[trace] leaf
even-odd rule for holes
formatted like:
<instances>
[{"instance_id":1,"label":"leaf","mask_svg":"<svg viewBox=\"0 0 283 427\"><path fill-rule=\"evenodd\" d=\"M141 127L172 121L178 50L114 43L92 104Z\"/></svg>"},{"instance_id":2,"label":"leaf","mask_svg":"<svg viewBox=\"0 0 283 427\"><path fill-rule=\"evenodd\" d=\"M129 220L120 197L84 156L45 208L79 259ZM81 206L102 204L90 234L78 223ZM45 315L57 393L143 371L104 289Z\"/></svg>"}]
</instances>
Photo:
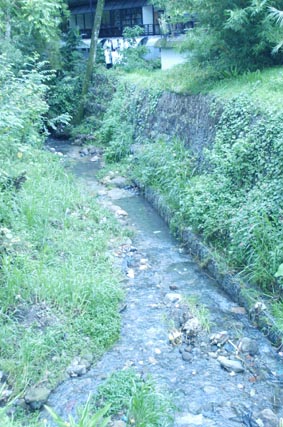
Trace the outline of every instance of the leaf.
<instances>
[{"instance_id":1,"label":"leaf","mask_svg":"<svg viewBox=\"0 0 283 427\"><path fill-rule=\"evenodd\" d=\"M274 276L277 278L278 277L282 277L283 275L283 264L281 264L278 269Z\"/></svg>"}]
</instances>

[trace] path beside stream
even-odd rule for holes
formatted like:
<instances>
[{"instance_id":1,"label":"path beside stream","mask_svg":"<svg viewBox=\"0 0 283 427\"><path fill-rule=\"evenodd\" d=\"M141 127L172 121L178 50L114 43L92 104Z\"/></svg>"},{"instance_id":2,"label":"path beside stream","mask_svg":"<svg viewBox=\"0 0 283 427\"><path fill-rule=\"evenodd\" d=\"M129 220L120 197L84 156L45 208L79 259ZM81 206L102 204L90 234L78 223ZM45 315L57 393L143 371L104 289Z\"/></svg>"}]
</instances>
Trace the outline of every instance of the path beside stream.
<instances>
[{"instance_id":1,"label":"path beside stream","mask_svg":"<svg viewBox=\"0 0 283 427\"><path fill-rule=\"evenodd\" d=\"M90 392L94 393L107 376L117 370L131 367L144 376L150 374L158 385L172 392L179 411L176 415L175 427L193 427L199 425L206 427L225 427L248 426L278 427L279 418L283 416L283 359L250 321L245 310L229 299L213 280L207 276L171 235L165 223L145 200L133 189L109 188L99 183L96 178L97 162L91 160L91 156L79 157L79 148L54 141L49 144L74 160L73 171L79 180L83 181L86 190L93 194L99 201L113 211L123 225L135 230L135 237L120 248L116 254L117 264L122 267L125 277L126 300L122 315L122 327L120 340L85 375L69 379L60 385L49 397L48 404L60 415L64 417L69 413L74 413L78 406L85 403ZM115 184L115 174L109 177L109 182ZM201 313L200 318L195 312L196 308Z\"/></svg>"}]
</instances>

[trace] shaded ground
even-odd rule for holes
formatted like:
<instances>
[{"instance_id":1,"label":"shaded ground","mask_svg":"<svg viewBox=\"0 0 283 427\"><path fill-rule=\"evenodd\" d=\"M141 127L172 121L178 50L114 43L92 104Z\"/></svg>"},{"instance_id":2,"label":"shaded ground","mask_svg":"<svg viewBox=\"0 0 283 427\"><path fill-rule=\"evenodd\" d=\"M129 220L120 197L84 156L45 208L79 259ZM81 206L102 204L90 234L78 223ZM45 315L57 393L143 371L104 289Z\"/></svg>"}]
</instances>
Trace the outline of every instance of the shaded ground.
<instances>
[{"instance_id":1,"label":"shaded ground","mask_svg":"<svg viewBox=\"0 0 283 427\"><path fill-rule=\"evenodd\" d=\"M124 269L127 295L123 309L121 338L103 358L83 376L71 378L60 385L49 397L48 404L62 416L75 412L78 405L85 403L89 393L95 393L97 387L110 373L130 366L143 375L151 374L159 386L164 386L172 392L180 413L176 415L175 427L188 427L198 425L206 427L261 426L276 426L283 415L283 371L282 358L264 337L250 322L244 309L234 304L182 249L170 235L167 227L152 208L138 195L131 190L108 190L96 182L95 175L97 161L91 161L90 156L79 158L77 148L66 148L70 156L77 159L74 170L79 179L83 180L87 191L94 192L100 201L114 212L123 224L135 230L135 237L113 254L119 266Z\"/></svg>"}]
</instances>

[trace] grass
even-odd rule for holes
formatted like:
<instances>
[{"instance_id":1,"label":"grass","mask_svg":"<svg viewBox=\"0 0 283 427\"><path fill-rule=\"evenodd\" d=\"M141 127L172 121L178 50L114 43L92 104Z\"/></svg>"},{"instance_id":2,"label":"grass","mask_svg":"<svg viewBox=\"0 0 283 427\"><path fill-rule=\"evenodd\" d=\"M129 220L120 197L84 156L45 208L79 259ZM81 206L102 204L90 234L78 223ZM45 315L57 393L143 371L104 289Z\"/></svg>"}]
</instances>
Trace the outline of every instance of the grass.
<instances>
[{"instance_id":1,"label":"grass","mask_svg":"<svg viewBox=\"0 0 283 427\"><path fill-rule=\"evenodd\" d=\"M243 75L221 81L215 84L211 92L213 94L222 99L230 99L239 95L246 94L258 105L263 112L274 112L279 113L283 111L282 99L283 91L283 72L282 67L274 67L269 69L265 69L261 71L252 72L248 72Z\"/></svg>"},{"instance_id":2,"label":"grass","mask_svg":"<svg viewBox=\"0 0 283 427\"><path fill-rule=\"evenodd\" d=\"M110 405L109 413L120 418L127 420L127 424L136 427L169 427L173 425L174 415L174 406L169 395L165 392L158 391L157 385L149 378L144 380L132 369L113 372L100 387L94 401L95 408L102 407L106 405Z\"/></svg>"},{"instance_id":3,"label":"grass","mask_svg":"<svg viewBox=\"0 0 283 427\"><path fill-rule=\"evenodd\" d=\"M172 69L163 71L157 70L152 72L144 70L127 74L122 74L118 77L126 83L130 83L141 88L168 91L181 94L198 94L196 93L210 94L222 100L227 100L242 94L248 95L259 107L263 111L274 111L278 113L283 111L282 97L283 93L283 72L282 67L275 67L268 69L260 70L253 72L247 72L242 75L230 76L219 80L214 77L211 70L194 66L188 63L176 66Z\"/></svg>"},{"instance_id":4,"label":"grass","mask_svg":"<svg viewBox=\"0 0 283 427\"><path fill-rule=\"evenodd\" d=\"M198 302L198 298L195 296L187 296L189 297L184 297L184 302L188 305L190 313L195 317L197 318L201 326L202 330L203 330L208 333L209 333L211 328L210 313L208 309L204 306Z\"/></svg>"},{"instance_id":5,"label":"grass","mask_svg":"<svg viewBox=\"0 0 283 427\"><path fill-rule=\"evenodd\" d=\"M123 295L120 284L120 272L113 266L108 242L114 237L118 246L124 238L116 221L109 213L97 205L94 199L75 183L72 177L65 172L60 159L41 150L32 150L20 159L15 160L14 170L16 174L25 167L27 179L20 190L9 196L10 204L5 215L5 227L0 227L2 248L1 256L0 323L1 370L8 376L7 387L12 390L12 396L23 395L30 386L43 382L51 388L64 378L66 368L75 355L86 356L94 361L115 342L119 335L120 327L120 319L118 307Z\"/></svg>"}]
</instances>

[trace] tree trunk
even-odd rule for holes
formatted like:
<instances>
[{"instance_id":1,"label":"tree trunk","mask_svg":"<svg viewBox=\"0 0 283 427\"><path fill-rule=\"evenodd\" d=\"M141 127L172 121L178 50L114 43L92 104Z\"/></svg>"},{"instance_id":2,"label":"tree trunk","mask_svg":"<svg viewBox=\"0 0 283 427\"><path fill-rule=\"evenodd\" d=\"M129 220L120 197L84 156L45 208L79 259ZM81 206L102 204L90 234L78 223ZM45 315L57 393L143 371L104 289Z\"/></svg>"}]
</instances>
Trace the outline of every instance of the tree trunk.
<instances>
[{"instance_id":1,"label":"tree trunk","mask_svg":"<svg viewBox=\"0 0 283 427\"><path fill-rule=\"evenodd\" d=\"M81 97L79 103L78 109L75 117L74 118L73 123L76 125L80 123L82 119L84 114L85 100L86 95L87 95L90 84L93 68L96 61L96 57L98 41L104 7L105 0L97 0L96 10L95 14L94 21L91 38L90 50L87 65L86 71L82 87Z\"/></svg>"}]
</instances>

